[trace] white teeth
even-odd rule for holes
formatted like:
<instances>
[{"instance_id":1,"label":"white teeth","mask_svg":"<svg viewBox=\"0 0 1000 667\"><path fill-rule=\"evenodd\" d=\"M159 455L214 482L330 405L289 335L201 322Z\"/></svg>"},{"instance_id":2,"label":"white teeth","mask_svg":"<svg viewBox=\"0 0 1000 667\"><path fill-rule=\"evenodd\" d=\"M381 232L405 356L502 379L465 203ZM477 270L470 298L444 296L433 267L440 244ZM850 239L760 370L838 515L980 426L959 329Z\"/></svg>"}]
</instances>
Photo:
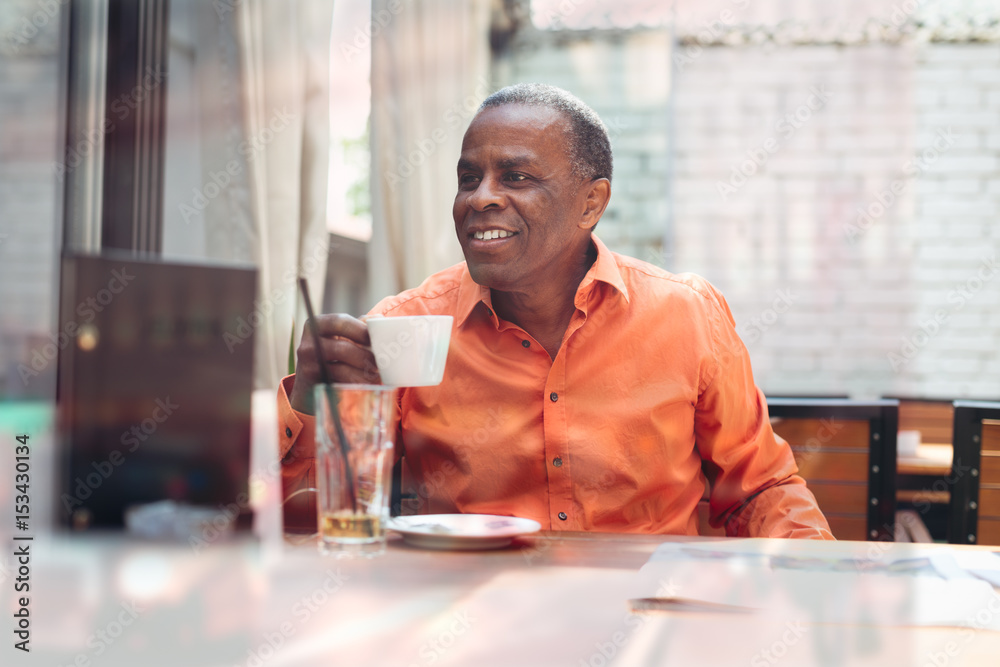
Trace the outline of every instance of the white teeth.
<instances>
[{"instance_id":1,"label":"white teeth","mask_svg":"<svg viewBox=\"0 0 1000 667\"><path fill-rule=\"evenodd\" d=\"M484 232L481 231L475 232L474 237L480 240L490 240L500 238L506 238L509 236L513 236L513 233L509 233L504 230L488 230Z\"/></svg>"}]
</instances>

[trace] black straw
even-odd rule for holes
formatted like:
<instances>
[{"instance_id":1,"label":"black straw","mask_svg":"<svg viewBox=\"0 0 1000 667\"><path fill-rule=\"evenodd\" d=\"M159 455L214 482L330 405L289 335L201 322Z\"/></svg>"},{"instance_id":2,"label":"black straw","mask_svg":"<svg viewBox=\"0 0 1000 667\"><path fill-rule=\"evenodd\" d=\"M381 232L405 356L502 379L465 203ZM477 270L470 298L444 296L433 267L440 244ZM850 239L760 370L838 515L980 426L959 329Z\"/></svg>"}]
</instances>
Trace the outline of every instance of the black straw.
<instances>
[{"instance_id":1,"label":"black straw","mask_svg":"<svg viewBox=\"0 0 1000 667\"><path fill-rule=\"evenodd\" d=\"M323 357L320 338L317 327L306 280L300 276L299 285L304 301L308 318L308 323L313 339L316 356L319 363L320 378L325 388L342 454L349 496L353 513L357 515L357 509L354 486L353 470L350 462L348 444L339 415L339 399L331 384L324 357Z\"/></svg>"}]
</instances>

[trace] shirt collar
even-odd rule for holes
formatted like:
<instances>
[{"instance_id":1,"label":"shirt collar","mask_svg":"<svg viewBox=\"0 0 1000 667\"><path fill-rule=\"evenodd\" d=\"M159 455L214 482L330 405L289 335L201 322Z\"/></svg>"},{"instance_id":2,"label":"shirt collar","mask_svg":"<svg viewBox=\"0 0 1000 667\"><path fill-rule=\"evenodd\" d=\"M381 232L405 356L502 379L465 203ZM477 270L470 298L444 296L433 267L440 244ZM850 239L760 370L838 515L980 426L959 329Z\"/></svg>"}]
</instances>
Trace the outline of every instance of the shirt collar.
<instances>
[{"instance_id":1,"label":"shirt collar","mask_svg":"<svg viewBox=\"0 0 1000 667\"><path fill-rule=\"evenodd\" d=\"M595 281L606 283L621 293L626 302L629 302L629 293L623 279L615 256L595 234L590 237L597 251L597 258L581 282L576 294L575 302L579 305L586 302L586 296L591 290ZM476 284L466 266L462 274L455 314L458 326L462 326L476 307L482 304L488 311L495 324L499 324L492 305L490 288Z\"/></svg>"}]
</instances>

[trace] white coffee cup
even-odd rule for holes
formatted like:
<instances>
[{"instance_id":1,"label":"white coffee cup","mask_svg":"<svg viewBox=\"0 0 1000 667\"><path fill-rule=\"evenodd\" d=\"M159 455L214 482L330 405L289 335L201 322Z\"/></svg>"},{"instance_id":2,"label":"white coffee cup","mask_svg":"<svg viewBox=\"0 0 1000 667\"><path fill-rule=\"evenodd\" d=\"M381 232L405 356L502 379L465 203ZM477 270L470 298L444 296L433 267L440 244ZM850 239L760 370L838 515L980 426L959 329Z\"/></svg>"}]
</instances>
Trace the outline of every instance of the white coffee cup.
<instances>
[{"instance_id":1,"label":"white coffee cup","mask_svg":"<svg viewBox=\"0 0 1000 667\"><path fill-rule=\"evenodd\" d=\"M383 384L400 387L417 387L438 385L443 379L453 321L453 316L426 315L422 316L375 317L366 320L375 358Z\"/></svg>"}]
</instances>

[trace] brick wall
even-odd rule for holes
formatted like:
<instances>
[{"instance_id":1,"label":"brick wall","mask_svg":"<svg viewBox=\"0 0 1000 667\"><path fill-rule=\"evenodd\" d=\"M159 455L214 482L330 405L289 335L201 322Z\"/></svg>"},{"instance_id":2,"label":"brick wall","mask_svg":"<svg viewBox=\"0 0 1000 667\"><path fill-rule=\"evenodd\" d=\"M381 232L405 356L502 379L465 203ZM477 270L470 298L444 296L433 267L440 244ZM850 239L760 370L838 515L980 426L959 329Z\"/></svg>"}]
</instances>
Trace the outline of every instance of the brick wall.
<instances>
[{"instance_id":1,"label":"brick wall","mask_svg":"<svg viewBox=\"0 0 1000 667\"><path fill-rule=\"evenodd\" d=\"M989 263L1000 245L1000 198L992 184L1000 174L1000 118L995 99L1000 71L1000 47L996 44L904 44L894 45L709 48L677 74L676 99L675 267L705 274L726 292L751 354L760 384L771 393L877 395L890 394L948 397L1000 397L1000 281ZM811 96L818 85L830 99L821 108ZM753 173L742 183L734 168Z\"/></svg>"},{"instance_id":2,"label":"brick wall","mask_svg":"<svg viewBox=\"0 0 1000 667\"><path fill-rule=\"evenodd\" d=\"M669 252L663 245L667 238L670 179L669 139L670 33L664 30L638 30L601 33L595 39L588 32L577 35L554 32L533 32L529 38L519 40L509 55L495 60L494 79L497 88L515 81L532 81L557 85L572 91L595 109L608 126L614 155L614 183L612 200L597 230L602 239L616 250L663 265Z\"/></svg>"},{"instance_id":3,"label":"brick wall","mask_svg":"<svg viewBox=\"0 0 1000 667\"><path fill-rule=\"evenodd\" d=\"M674 270L703 273L726 293L753 359L759 383L770 393L1000 397L1000 278L987 261L1000 251L1000 53L995 27L974 31L921 28L905 39L898 30L869 40L863 30L838 43L836 33L811 43L791 26L782 39L756 44L759 29L743 40L721 33L702 46L697 41L698 27L732 9L739 22L767 21L772 4L747 2L695 3L698 12L688 32L661 28L520 32L494 68L496 84L535 79L571 89L592 105L608 123L617 160L613 200L597 231L611 247ZM5 0L0 8L0 386L15 394L25 391L13 370L54 326L57 183L51 172L57 151L57 21L43 14L51 3ZM891 2L878 4L879 16L891 17ZM733 168L753 172L743 183Z\"/></svg>"},{"instance_id":4,"label":"brick wall","mask_svg":"<svg viewBox=\"0 0 1000 667\"><path fill-rule=\"evenodd\" d=\"M704 274L725 293L754 363L758 383L770 394L830 394L1000 398L1000 263L1000 139L1000 44L882 37L839 44L837 36L795 44L713 43L688 51L691 41L672 42L665 30L524 31L496 69L497 85L532 79L566 87L593 105L611 127L617 165L612 204L598 231L612 248L679 270ZM625 66L629 53L640 55L641 67Z\"/></svg>"}]
</instances>

